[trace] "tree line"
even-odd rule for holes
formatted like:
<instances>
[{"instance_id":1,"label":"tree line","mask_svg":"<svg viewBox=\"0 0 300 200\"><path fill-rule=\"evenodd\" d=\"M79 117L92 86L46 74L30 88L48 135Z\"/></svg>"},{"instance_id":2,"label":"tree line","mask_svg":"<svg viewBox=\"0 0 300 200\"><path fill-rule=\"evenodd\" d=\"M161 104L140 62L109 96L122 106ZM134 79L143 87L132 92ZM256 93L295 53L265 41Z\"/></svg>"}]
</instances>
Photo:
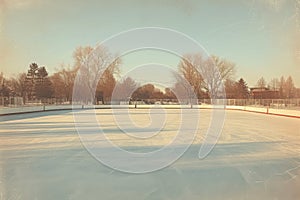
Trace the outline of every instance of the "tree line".
<instances>
[{"instance_id":1,"label":"tree line","mask_svg":"<svg viewBox=\"0 0 300 200\"><path fill-rule=\"evenodd\" d=\"M148 99L164 99L173 100L177 99L176 94L180 94L191 99L204 99L212 97L219 98L246 99L251 97L251 92L245 80L242 78L235 80L236 65L232 62L214 55L206 57L199 53L184 55L178 65L178 73L174 74L174 83L172 87L166 88L163 92L152 84L141 85L129 77L120 80L120 66L122 62L118 55L114 55L106 48L101 46L96 48L87 46L85 47L79 47L74 51L73 56L74 63L71 65L62 65L50 76L45 66L41 66L36 63L30 64L27 72L21 73L14 77L9 78L5 78L3 73L0 73L0 96L5 97L22 97L24 103L36 100L46 101L46 99L53 98L58 102L71 102L76 75L79 73L82 80L79 80L79 91L85 99L80 100L96 104L100 102L104 104L109 103L112 99L113 93L117 94L116 99L121 101ZM256 87L262 90L277 91L278 97L283 99L290 98L300 98L299 90L295 86L291 76L286 78L282 76L281 78L273 78L268 84L263 77L258 80ZM222 91L226 93L226 96L222 96Z\"/></svg>"},{"instance_id":2,"label":"tree line","mask_svg":"<svg viewBox=\"0 0 300 200\"><path fill-rule=\"evenodd\" d=\"M85 47L79 47L73 52L74 65L66 65L62 64L52 75L49 75L45 66L40 66L36 63L31 63L27 72L21 73L14 77L9 78L5 78L3 73L0 73L0 96L5 97L22 97L24 103L36 100L44 101L51 98L55 98L57 102L71 102L72 100L73 88L77 72L83 73L81 65L89 58L89 56L94 49L89 46ZM96 84L97 89L95 98L100 99L104 103L109 101L113 90L116 84L116 77L119 73L119 61L115 61L104 71L100 79ZM85 72L87 81L89 78L89 74L99 73L98 65L94 65ZM108 60L108 57L111 56L106 49L102 49L103 51L98 53L98 59L102 59L104 61ZM88 85L82 82L83 86L89 88ZM82 91L86 91L85 87Z\"/></svg>"}]
</instances>

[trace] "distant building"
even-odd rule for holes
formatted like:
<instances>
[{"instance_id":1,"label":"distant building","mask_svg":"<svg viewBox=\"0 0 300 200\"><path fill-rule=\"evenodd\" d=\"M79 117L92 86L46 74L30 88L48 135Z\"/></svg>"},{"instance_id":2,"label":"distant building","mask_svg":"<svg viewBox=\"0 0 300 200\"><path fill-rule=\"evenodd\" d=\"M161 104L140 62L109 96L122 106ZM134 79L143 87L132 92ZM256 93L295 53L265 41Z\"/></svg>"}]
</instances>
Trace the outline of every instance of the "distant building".
<instances>
[{"instance_id":1,"label":"distant building","mask_svg":"<svg viewBox=\"0 0 300 200\"><path fill-rule=\"evenodd\" d=\"M266 87L260 88L262 87L252 87L254 88L250 88L250 97L254 99L278 99L279 97L279 91L277 90L270 90L270 89Z\"/></svg>"}]
</instances>

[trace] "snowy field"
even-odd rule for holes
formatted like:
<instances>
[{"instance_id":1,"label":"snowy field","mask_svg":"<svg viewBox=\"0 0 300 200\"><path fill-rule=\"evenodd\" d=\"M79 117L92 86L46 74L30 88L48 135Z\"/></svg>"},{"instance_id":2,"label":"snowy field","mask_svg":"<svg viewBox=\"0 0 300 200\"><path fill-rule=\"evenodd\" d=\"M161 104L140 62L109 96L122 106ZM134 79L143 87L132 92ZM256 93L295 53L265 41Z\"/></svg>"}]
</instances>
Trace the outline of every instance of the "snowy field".
<instances>
[{"instance_id":1,"label":"snowy field","mask_svg":"<svg viewBox=\"0 0 300 200\"><path fill-rule=\"evenodd\" d=\"M198 157L198 153L210 121L211 113L209 109L200 110L200 118L197 136L193 144L183 156L170 166L155 172L144 174L133 174L120 172L104 166L87 152L81 142L74 126L73 112L68 110L22 114L0 117L0 199L23 199L27 200L54 199L128 199L132 200L151 199L176 199L180 200L207 199L300 199L300 119L231 110L226 111L226 117L224 127L218 143L210 154L201 161ZM110 109L98 109L96 114L97 118L102 123L105 133L111 141L121 147L138 150L153 149L158 148L169 142L176 132L180 123L180 109L166 109L167 117L165 126L158 136L147 140L140 141L132 140L119 130L115 122ZM130 109L131 118L137 125L142 126L150 122L148 109ZM77 110L82 114L89 114L91 110Z\"/></svg>"}]
</instances>

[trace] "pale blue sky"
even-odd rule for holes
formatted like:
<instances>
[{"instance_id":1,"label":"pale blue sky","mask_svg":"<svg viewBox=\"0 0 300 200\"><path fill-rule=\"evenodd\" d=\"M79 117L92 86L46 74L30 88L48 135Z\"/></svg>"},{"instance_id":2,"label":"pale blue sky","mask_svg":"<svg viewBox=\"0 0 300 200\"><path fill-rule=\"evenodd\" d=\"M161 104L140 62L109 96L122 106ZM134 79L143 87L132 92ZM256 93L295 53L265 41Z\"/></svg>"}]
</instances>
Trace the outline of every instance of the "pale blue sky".
<instances>
[{"instance_id":1,"label":"pale blue sky","mask_svg":"<svg viewBox=\"0 0 300 200\"><path fill-rule=\"evenodd\" d=\"M295 0L213 0L209 1L175 0L163 0L143 1L139 0L119 1L114 0L110 1L92 0L85 1L71 0L0 0L1 11L0 44L0 70L9 75L26 71L30 62L36 62L41 65L45 65L51 74L61 63L72 64L72 53L76 47L88 45L93 46L113 35L132 28L152 26L170 28L184 33L196 40L211 54L215 54L226 58L237 64L236 78L243 77L251 87L263 75L268 81L273 77L292 75L297 86L300 87L300 54L296 56L297 49L300 53L299 31L296 25L297 21L296 4ZM172 65L175 69L178 61L170 56L162 56L162 54L152 55L138 53L124 57L124 66L120 68L125 73L136 65L151 61ZM157 77L157 72L153 71L149 76Z\"/></svg>"}]
</instances>

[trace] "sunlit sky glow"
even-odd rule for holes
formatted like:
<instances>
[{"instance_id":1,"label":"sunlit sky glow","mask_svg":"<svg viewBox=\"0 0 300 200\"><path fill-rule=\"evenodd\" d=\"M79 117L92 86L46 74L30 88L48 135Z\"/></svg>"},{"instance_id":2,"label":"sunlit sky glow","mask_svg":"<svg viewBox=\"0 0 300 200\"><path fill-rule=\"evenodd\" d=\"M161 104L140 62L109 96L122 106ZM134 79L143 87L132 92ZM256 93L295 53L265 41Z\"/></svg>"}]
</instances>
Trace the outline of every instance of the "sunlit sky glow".
<instances>
[{"instance_id":1,"label":"sunlit sky glow","mask_svg":"<svg viewBox=\"0 0 300 200\"><path fill-rule=\"evenodd\" d=\"M208 52L228 59L237 64L236 78L243 77L250 86L255 85L256 81L263 75L268 82L271 78L276 77L292 75L296 85L300 88L300 31L297 25L300 21L297 12L295 0L222 0L205 1L179 0L142 1L138 0L120 1L114 0L110 1L92 0L85 1L71 0L0 0L0 70L7 75L11 75L26 71L30 62L36 62L47 67L48 71L52 74L62 63L73 64L72 53L76 47L89 45L93 46L109 37L122 31L145 26L165 27L179 31L193 38L203 46ZM121 69L123 74L140 64L152 62L166 64L176 69L178 60L174 57L159 53L139 52L125 56ZM154 69L153 73L149 72L148 76L158 77ZM166 77L165 83L170 80Z\"/></svg>"}]
</instances>

